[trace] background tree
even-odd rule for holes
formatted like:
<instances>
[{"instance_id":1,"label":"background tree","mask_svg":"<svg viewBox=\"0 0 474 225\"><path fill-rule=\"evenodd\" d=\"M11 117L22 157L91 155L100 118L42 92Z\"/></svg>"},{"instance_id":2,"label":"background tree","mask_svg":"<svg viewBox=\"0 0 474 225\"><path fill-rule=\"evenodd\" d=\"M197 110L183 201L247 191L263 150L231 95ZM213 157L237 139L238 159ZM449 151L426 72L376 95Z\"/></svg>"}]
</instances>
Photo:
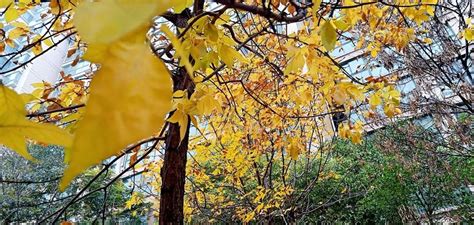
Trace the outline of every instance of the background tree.
<instances>
[{"instance_id":1,"label":"background tree","mask_svg":"<svg viewBox=\"0 0 474 225\"><path fill-rule=\"evenodd\" d=\"M0 217L3 223L22 222L32 222L37 221L47 215L63 207L75 194L75 193L95 176L99 170L98 166L88 171L78 179L64 192L60 192L56 189L64 169L63 158L63 154L60 148L54 147L46 147L34 145L29 145L30 153L38 160L35 162L26 161L17 155L4 149L1 150L2 159L0 163L1 172L0 175L1 204ZM67 220L86 222L91 222L104 219L111 221L133 221L133 217L128 209L125 208L126 202L130 197L132 189L124 185L120 180L112 184L108 190L106 197L103 192L97 192L85 197L82 202L69 208L64 217ZM113 173L111 172L99 177L91 188L97 188L107 183L113 177ZM140 210L144 205L137 205L136 210Z\"/></svg>"},{"instance_id":2,"label":"background tree","mask_svg":"<svg viewBox=\"0 0 474 225\"><path fill-rule=\"evenodd\" d=\"M472 39L469 35L473 27L471 19L473 10L472 2L458 1L443 1L433 15L433 19L423 25L423 32L418 41L409 44L404 52L386 51L381 56L381 60L390 62L390 67L396 67L400 71L398 75L403 79L409 80L417 86L407 94L401 106L406 113L402 116L409 118L430 116L434 122L430 129L437 131L437 135L441 135L445 138L432 138L429 132L424 135L413 137L415 139L429 138L439 146L444 146L444 148L434 148L444 150L439 154L454 154L472 158L472 135L462 118L472 114L473 68L473 44ZM409 24L410 21L403 21Z\"/></svg>"},{"instance_id":3,"label":"background tree","mask_svg":"<svg viewBox=\"0 0 474 225\"><path fill-rule=\"evenodd\" d=\"M255 190L256 177L246 176L246 185L241 189L230 186L222 185L223 181L214 181L215 186L200 185L198 174L189 176L191 193L188 202L190 209L188 217L191 221L215 221L230 222L237 214L235 207L249 204L248 208L255 212L255 220L261 222L271 219L275 223L287 221L292 218L298 221L310 223L321 222L359 222L372 223L395 222L416 222L426 221L432 222L446 214L455 220L468 219L473 205L469 186L472 182L472 173L468 170L472 161L460 156L446 155L442 158L433 158L431 141L418 142L417 148L405 140L407 131L400 131L409 125L401 124L373 134L363 145L355 145L349 142L338 140L331 149L331 157L327 158L323 155L314 154L311 156L325 159L322 166L316 159L308 167L304 161L292 168L296 172L290 172L287 180L292 181L291 190L279 201L276 194L269 190ZM264 193L263 210L255 203L254 199L260 200L262 191ZM212 172L206 172L210 180L215 176ZM274 202L283 202L278 207L274 207ZM418 127L418 132L424 132L423 127ZM208 171L218 166L210 166ZM278 165L273 169L279 171Z\"/></svg>"}]
</instances>

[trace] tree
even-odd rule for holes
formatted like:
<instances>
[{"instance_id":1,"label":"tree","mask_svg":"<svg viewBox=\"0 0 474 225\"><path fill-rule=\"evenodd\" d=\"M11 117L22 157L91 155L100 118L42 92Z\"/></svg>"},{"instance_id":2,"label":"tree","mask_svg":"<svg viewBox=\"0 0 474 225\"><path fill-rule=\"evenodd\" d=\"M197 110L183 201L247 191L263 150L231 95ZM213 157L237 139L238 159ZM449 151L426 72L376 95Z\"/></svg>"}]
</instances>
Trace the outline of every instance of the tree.
<instances>
[{"instance_id":1,"label":"tree","mask_svg":"<svg viewBox=\"0 0 474 225\"><path fill-rule=\"evenodd\" d=\"M281 188L272 195L277 201L262 205L241 207L237 213L243 221L250 221L264 208L278 207L291 190L285 177L300 156L311 160L310 153L314 151L325 152L324 141L335 134L330 115L350 112L367 102L373 111L379 106L383 106L383 113L390 118L401 112L397 107L401 96L393 85L394 79L385 77L362 80L347 73L331 54L338 40L356 41L359 47L374 57L387 47L401 52L420 35L421 25L432 17L437 5L437 0L405 1L290 1L244 1L218 0L213 3L202 0L190 1L122 1L104 0L99 2L83 1L53 1L49 4L51 21L45 24L46 32L38 35L17 21L19 15L39 3L24 1L17 3L3 0L0 6L8 23L16 27L4 32L10 41L13 34L31 37L26 45L10 55L9 61L22 52L31 51L40 57L43 44L59 36L71 37L79 51L86 51L82 58L97 63L97 73L79 80L65 74L58 85L42 85L36 93L41 93L27 116L41 123L26 120L21 97L2 85L1 99L6 107L0 111L0 129L10 126L35 129L19 129L1 130L0 142L25 157L30 158L23 142L26 137L37 141L66 146L67 168L60 184L62 190L81 172L118 153L120 157L142 146L142 153L127 169L131 169L155 149L164 149L160 196L160 224L182 224L188 147L213 151L222 151L230 161L219 163L229 168L215 168L233 176L224 176L223 180L233 185L244 182L242 176L255 172L257 196L261 201L272 187ZM362 123L346 121L337 125L339 135L360 144L362 137ZM62 209L46 217L43 221L53 217L56 222L70 205L80 200L90 182ZM298 209L292 208L281 217L294 220ZM68 124L68 131L61 130L43 122ZM191 126L199 132L198 139L189 140ZM159 16L149 33L149 23L154 16ZM282 161L281 167L274 170L274 158ZM116 160L112 160L97 176L103 174ZM307 185L309 189L318 181L318 177ZM275 216L263 214L268 222ZM10 70L26 65L26 60ZM294 23L303 26L292 31ZM255 162L250 167L243 162Z\"/></svg>"},{"instance_id":2,"label":"tree","mask_svg":"<svg viewBox=\"0 0 474 225\"><path fill-rule=\"evenodd\" d=\"M410 122L406 122L399 126L395 126L380 133L379 138L379 146L396 159L400 167L406 176L399 178L399 182L406 186L410 185L407 205L422 212L419 220L424 220L434 225L439 212L443 213L443 210L460 212L449 212L460 217L469 217L469 214L463 215L463 211L471 211L473 206L469 196L472 195L469 186L472 182L472 175L464 168L469 168L472 163L472 158L456 154L459 150L448 149L443 145L437 143L443 143L444 138L437 130L431 129L427 129L415 123ZM472 125L472 121L468 122ZM411 135L404 135L407 133Z\"/></svg>"},{"instance_id":3,"label":"tree","mask_svg":"<svg viewBox=\"0 0 474 225\"><path fill-rule=\"evenodd\" d=\"M399 75L417 84L401 107L412 113L411 117L432 116L435 125L430 128L435 130L445 138L439 139L434 139L438 144L450 149L452 154L463 155L467 157L472 157L472 136L467 132L461 131L461 115L472 115L472 58L473 54L472 41L468 35L472 28L472 24L469 18L472 13L472 3L466 2L445 1L435 13L433 19L424 25L426 32L419 39L423 41L411 43L404 53L399 53L387 51L381 57L386 61L390 61L393 67L399 67L403 72Z\"/></svg>"},{"instance_id":4,"label":"tree","mask_svg":"<svg viewBox=\"0 0 474 225\"><path fill-rule=\"evenodd\" d=\"M26 161L14 153L2 149L1 154L2 158L0 166L1 170L0 177L0 186L1 192L0 205L1 203L0 216L2 223L21 222L32 222L37 221L43 217L61 208L74 196L77 191L93 178L99 169L97 167L89 170L72 184L65 192L58 192L57 187L64 169L63 154L60 148L56 147L46 147L31 145L29 147L30 153L38 160L35 162ZM130 212L125 208L125 204L129 197L132 190L126 187L122 182L119 181L112 184L105 196L103 192L96 192L84 199L80 205L76 205L70 208L64 218L77 221L90 222L108 218L116 220L130 221ZM114 176L111 172L98 178L92 189L97 188L105 184Z\"/></svg>"},{"instance_id":5,"label":"tree","mask_svg":"<svg viewBox=\"0 0 474 225\"><path fill-rule=\"evenodd\" d=\"M252 221L259 223L283 223L293 220L304 223L331 222L396 223L429 222L433 223L441 217L450 218L456 221L468 220L472 206L471 193L468 186L471 182L472 174L469 170L472 160L456 155L446 155L442 157L432 154L433 140L418 140L416 147L409 140L413 137L405 135L412 126L417 127L417 132L430 132L417 125L404 122L374 133L361 145L338 139L323 153L311 153L308 161L303 160L290 163L286 177L287 189L283 189L281 174L281 158L272 160L270 171L275 171L267 177L273 184L259 185L259 177L254 173L265 173L266 158L258 159L244 158L248 165L245 169L239 169L247 172L238 176L228 175L239 171L232 165L247 166L238 163L240 154L219 151L213 151L203 156L199 153L208 149L199 149L188 166L185 205L185 218L190 223L210 222L215 223L229 223L238 219L245 220L247 215L252 215ZM159 196L160 181L155 178L162 164L154 162L148 167L152 169L146 174ZM261 172L255 168L263 168ZM231 180L241 178L235 182Z\"/></svg>"}]
</instances>

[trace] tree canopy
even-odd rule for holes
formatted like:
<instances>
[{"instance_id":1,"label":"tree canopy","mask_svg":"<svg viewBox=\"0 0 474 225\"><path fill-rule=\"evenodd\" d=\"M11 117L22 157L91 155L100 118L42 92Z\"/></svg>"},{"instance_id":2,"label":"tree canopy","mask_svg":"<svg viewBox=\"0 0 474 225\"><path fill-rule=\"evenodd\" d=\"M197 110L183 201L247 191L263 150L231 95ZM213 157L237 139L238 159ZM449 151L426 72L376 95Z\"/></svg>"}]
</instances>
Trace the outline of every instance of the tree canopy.
<instances>
[{"instance_id":1,"label":"tree canopy","mask_svg":"<svg viewBox=\"0 0 474 225\"><path fill-rule=\"evenodd\" d=\"M386 122L421 116L412 112L426 108L422 104L404 107L403 94L396 86L406 67L414 76L429 73L439 83L444 80L463 104L444 104L453 109L458 107L472 115L472 62L471 58L474 24L471 20L472 4L433 0L322 0L305 1L283 0L193 0L77 0L41 2L0 0L0 11L4 20L0 27L0 73L5 75L25 67L65 41L70 46L65 58L73 58L70 67L77 68L79 64L88 70L82 74L60 71L57 83L35 82L33 93L19 94L6 85L0 85L0 143L29 160L35 160L27 150L27 143L64 146L65 170L58 187L62 192L80 175L93 166L102 165L95 178L84 186L64 207L38 220L42 222L59 221L68 209L90 192L95 179L103 175L120 159L129 156L129 163L125 170L110 180L112 184L128 171L139 173L152 189L153 207L159 215L160 224L182 224L186 218L197 221L215 220L226 223L230 220L270 222L320 219L309 215L335 205L370 194L363 204L367 208L395 204L398 208L418 206L427 202L413 204L412 199L389 199L381 184L393 179L395 190L389 190L404 196L424 195L431 179L439 179L447 184L451 181L415 166L415 161L392 160L411 156L414 148L394 147L398 143L414 143L412 137L420 136L416 128L387 135L397 140L357 158L362 165L346 166L347 158L339 157L335 136L346 139L357 145L363 144L364 134L370 130L368 123L376 121ZM437 59L432 44L435 39L429 31L430 27L443 26L443 14L453 15L458 21L455 36L459 49L452 51L460 57L443 56ZM437 139L447 140L436 146L420 141L418 148L426 149L437 148L437 153L458 150L467 158L472 157L472 137L455 135L449 140L433 134ZM346 65L350 58L367 58L371 63L364 69L388 68L389 72L369 76L349 71ZM354 169L376 171L383 164L382 175L365 174L361 179L343 176ZM451 65L441 61L448 58L459 58L462 72L445 72ZM378 156L383 149L407 150L407 155ZM405 183L422 173L428 179L410 188ZM26 23L25 16L40 13L40 23ZM416 154L422 159L438 166L440 158ZM383 195L391 202L371 202L370 196ZM426 212L431 215L439 204L431 202ZM341 176L353 181L343 181L357 186L340 185ZM104 191L104 199L111 183L106 183L99 191ZM373 185L379 192L356 185ZM139 202L135 194L128 204L133 205ZM150 154L160 154L159 160L151 160ZM365 167L365 157L374 165ZM343 43L350 43L352 47L346 50ZM457 186L442 191L451 193ZM440 168L441 173L449 173L445 167ZM454 183L461 186L470 182Z\"/></svg>"}]
</instances>

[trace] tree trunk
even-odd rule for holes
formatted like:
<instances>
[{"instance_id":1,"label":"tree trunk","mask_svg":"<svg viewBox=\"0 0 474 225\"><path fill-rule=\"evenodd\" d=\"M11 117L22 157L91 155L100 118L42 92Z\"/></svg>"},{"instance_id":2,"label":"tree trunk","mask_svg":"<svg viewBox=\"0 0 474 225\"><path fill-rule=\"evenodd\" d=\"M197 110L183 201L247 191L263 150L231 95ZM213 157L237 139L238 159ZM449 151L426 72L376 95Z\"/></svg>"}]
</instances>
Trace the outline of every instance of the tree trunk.
<instances>
[{"instance_id":1,"label":"tree trunk","mask_svg":"<svg viewBox=\"0 0 474 225\"><path fill-rule=\"evenodd\" d=\"M162 183L160 195L160 210L159 217L160 225L177 224L183 224L184 184L185 186L185 173L187 157L186 156L188 148L188 139L186 136L183 140L180 145L179 124L170 124L168 134L166 141L165 155L162 169L161 170Z\"/></svg>"},{"instance_id":2,"label":"tree trunk","mask_svg":"<svg viewBox=\"0 0 474 225\"><path fill-rule=\"evenodd\" d=\"M161 173L162 183L160 195L159 225L169 225L184 224L184 219L183 210L185 186L185 178L189 133L189 121L188 123L188 130L180 144L180 128L178 124L169 124L165 144L165 154ZM179 68L173 77L174 91L187 89L190 96L193 91L192 82L186 72L183 68Z\"/></svg>"},{"instance_id":3,"label":"tree trunk","mask_svg":"<svg viewBox=\"0 0 474 225\"><path fill-rule=\"evenodd\" d=\"M189 136L190 121L188 118L187 131L180 144L180 129L178 124L170 124L165 143L165 154L163 164L161 171L162 183L160 195L159 225L167 225L184 224L184 215L183 211L185 187L186 166ZM194 90L194 86L193 82L185 69L181 67L177 69L173 76L173 91L182 90L187 90L190 97ZM204 5L204 0L195 0L193 6L193 11L192 16L188 8L175 17L168 20L178 27L186 27L189 19L193 16L195 16L202 12ZM193 58L189 60L193 63Z\"/></svg>"}]
</instances>

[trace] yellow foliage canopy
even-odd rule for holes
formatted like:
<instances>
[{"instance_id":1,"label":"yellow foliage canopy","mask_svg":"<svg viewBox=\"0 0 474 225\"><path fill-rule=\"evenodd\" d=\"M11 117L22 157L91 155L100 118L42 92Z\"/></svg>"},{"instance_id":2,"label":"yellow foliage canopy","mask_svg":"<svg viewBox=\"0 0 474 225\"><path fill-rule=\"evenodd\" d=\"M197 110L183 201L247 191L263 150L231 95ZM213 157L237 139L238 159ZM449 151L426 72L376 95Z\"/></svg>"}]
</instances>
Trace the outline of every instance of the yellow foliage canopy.
<instances>
[{"instance_id":1,"label":"yellow foliage canopy","mask_svg":"<svg viewBox=\"0 0 474 225\"><path fill-rule=\"evenodd\" d=\"M385 17L388 7L372 4L341 11L338 16L328 15L321 6L321 0L315 1L312 10L314 21L322 19L322 25L311 24L286 40L267 33L258 31L270 25L264 23L248 26L248 36L255 35L251 42L257 46L266 46L263 56L247 50L245 56L238 50L246 44L245 33L235 28L235 39L241 39L237 48L237 43L221 25L233 22L229 15L224 14L203 16L178 38L166 24L160 30L165 33L174 49L174 57L179 60L178 66L184 66L195 81L195 93L189 97L182 91L175 92L175 106L171 105L171 81L166 66L152 54L145 40L146 30L153 16L160 15L173 6L178 13L191 4L192 0L101 0L70 4L65 1L53 1L50 5L53 12L79 5L70 11L77 31L88 48L83 58L101 64L91 83L89 99L82 119L78 123L73 142L67 133L51 125L38 124L26 120L24 106L19 96L1 85L0 107L0 142L15 150L24 157L31 159L24 144L26 138L68 146L69 165L61 182L62 190L76 176L89 167L119 153L129 145L158 133L171 109L176 110L167 121L181 125L180 135L182 140L186 133L189 119L197 126L197 120L216 111L221 112L205 122L222 129L233 138L242 147L225 146L225 156L229 163L220 169L235 172L235 178L247 173L249 160L264 151L285 151L296 161L307 145L303 144L311 126L326 126L326 121L318 117L340 107L347 110L365 102L374 110L384 103L384 113L391 118L401 112L397 107L401 95L395 90L381 87L369 96L370 90L347 79L326 54L334 49L338 39L336 30L343 31L357 24L365 27L360 35L365 38L360 42L375 58L385 45L401 50L414 38L415 30L409 27L401 27ZM340 124L339 135L358 143L362 141L363 124ZM425 5L420 10L408 8L403 10L413 22L420 24L433 14L434 7ZM0 8L13 4L4 15L8 24L19 23L20 7L12 1L0 0ZM230 94L216 94L216 90L209 91L201 81L204 76L212 84L223 83ZM8 31L8 40L28 35L30 31L17 24L14 29ZM32 46L32 51L37 55L43 51L40 38L31 38L41 43ZM66 90L74 93L77 87L72 84L59 95L59 99L68 98ZM301 127L300 134L295 136L286 134L289 128ZM473 39L472 24L463 33L468 41ZM236 151L252 146L248 155L243 156ZM354 6L356 1L346 0L340 3L345 6ZM269 66L287 65L283 72ZM244 77L248 68L252 70L250 77ZM259 204L257 212L264 210L266 206ZM242 130L242 135L238 139L235 130ZM224 113L214 109L233 109ZM292 136L283 142L280 136ZM5 42L0 44L0 51L5 48ZM437 2L430 0L422 2L432 4ZM288 1L273 1L283 4ZM213 70L226 67L221 71ZM222 139L231 139L223 135Z\"/></svg>"}]
</instances>

